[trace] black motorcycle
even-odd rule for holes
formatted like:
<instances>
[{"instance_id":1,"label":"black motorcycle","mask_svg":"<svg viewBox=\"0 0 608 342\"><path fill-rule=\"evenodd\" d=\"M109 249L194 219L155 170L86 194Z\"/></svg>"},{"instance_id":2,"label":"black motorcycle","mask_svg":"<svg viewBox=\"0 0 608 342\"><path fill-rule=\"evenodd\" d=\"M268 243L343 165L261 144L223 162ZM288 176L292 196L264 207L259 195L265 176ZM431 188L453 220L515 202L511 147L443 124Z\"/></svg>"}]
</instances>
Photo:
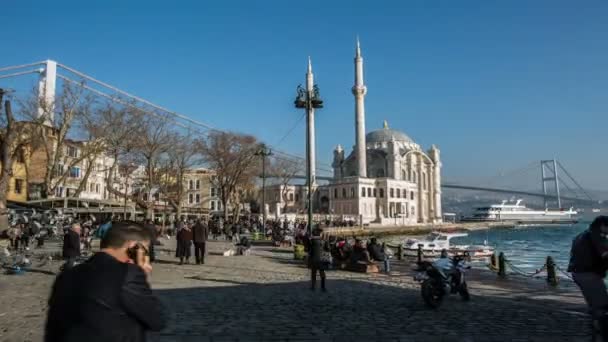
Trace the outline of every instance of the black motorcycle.
<instances>
[{"instance_id":1,"label":"black motorcycle","mask_svg":"<svg viewBox=\"0 0 608 342\"><path fill-rule=\"evenodd\" d=\"M445 295L458 293L464 301L470 300L470 296L465 278L465 270L470 269L470 266L465 265L466 255L458 255L451 258L443 258L433 262L423 261L418 263L418 274L413 278L417 281L421 282L421 294L423 299L428 306L432 308L439 308Z\"/></svg>"}]
</instances>

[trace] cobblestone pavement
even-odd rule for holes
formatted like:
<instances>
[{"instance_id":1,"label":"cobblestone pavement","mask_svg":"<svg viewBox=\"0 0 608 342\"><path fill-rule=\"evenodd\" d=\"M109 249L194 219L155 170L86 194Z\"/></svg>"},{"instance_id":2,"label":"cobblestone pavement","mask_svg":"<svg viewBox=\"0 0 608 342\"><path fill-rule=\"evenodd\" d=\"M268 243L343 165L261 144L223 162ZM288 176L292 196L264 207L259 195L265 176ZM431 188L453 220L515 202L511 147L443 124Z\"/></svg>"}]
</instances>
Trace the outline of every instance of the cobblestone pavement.
<instances>
[{"instance_id":1,"label":"cobblestone pavement","mask_svg":"<svg viewBox=\"0 0 608 342\"><path fill-rule=\"evenodd\" d=\"M173 256L173 240L163 240L165 246L160 248L160 262L155 264L151 284L166 305L169 324L165 330L151 335L150 340L155 342L176 341L451 341L589 341L589 324L581 298L572 284L562 283L558 289L551 289L541 280L516 278L500 281L492 273L481 271L470 272L469 284L473 296L471 302L461 302L457 296L448 297L439 310L431 310L424 306L419 294L419 286L412 279L407 262L395 263L392 276L334 271L328 272L328 293L309 291L308 272L300 263L293 262L290 251L266 246L256 246L251 256L239 257L225 257L218 255L227 246L222 242L210 242L210 254L205 265L177 265ZM0 341L41 341L47 298L54 276L45 272L56 272L61 263L33 261L38 271L16 276L0 275Z\"/></svg>"}]
</instances>

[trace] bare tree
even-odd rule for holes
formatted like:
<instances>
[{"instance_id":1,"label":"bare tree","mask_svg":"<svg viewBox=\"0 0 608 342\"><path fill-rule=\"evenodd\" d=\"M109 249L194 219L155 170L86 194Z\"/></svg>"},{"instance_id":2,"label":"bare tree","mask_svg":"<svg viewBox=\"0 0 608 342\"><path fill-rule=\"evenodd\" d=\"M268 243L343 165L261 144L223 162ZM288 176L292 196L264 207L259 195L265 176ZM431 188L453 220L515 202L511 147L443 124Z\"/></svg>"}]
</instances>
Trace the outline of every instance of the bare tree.
<instances>
[{"instance_id":1,"label":"bare tree","mask_svg":"<svg viewBox=\"0 0 608 342\"><path fill-rule=\"evenodd\" d=\"M231 133L227 133L214 131L208 134L206 138L201 140L200 147L200 151L203 159L208 165L212 169L216 170L216 175L215 184L219 191L219 196L223 206L225 218L228 218L229 205L239 206L241 197L238 191L246 189L249 185L253 183L258 171L259 165L259 158L254 154L260 148L259 143L254 136Z\"/></svg>"},{"instance_id":2,"label":"bare tree","mask_svg":"<svg viewBox=\"0 0 608 342\"><path fill-rule=\"evenodd\" d=\"M186 135L174 134L169 141L171 148L167 150L166 155L165 167L161 168L161 173L167 175L161 183L161 190L165 195L165 200L168 201L175 211L178 218L181 217L182 209L186 190L185 175L192 167L196 161L196 153L194 141L190 135Z\"/></svg>"},{"instance_id":3,"label":"bare tree","mask_svg":"<svg viewBox=\"0 0 608 342\"><path fill-rule=\"evenodd\" d=\"M275 158L273 163L271 163L270 168L270 173L276 176L278 180L278 184L280 185L280 195L285 203L284 207L281 209L284 211L286 210L288 199L288 189L289 184L294 178L303 168L303 163L299 161L295 160L279 158Z\"/></svg>"},{"instance_id":4,"label":"bare tree","mask_svg":"<svg viewBox=\"0 0 608 342\"><path fill-rule=\"evenodd\" d=\"M31 122L36 128L36 133L32 142L33 154L40 150L44 153L45 165L42 188L42 197L45 198L54 193L57 187L65 182L70 175L72 168L79 165L92 154L98 153L100 146L96 143L78 144L81 148L77 155L68 155L65 150L71 142L70 135L77 136L82 132L75 132L75 124L83 117L91 115L94 105L93 97L87 94L85 89L80 86L75 86L65 83L60 94L51 104L35 90L30 99L21 106L25 117L29 118Z\"/></svg>"},{"instance_id":5,"label":"bare tree","mask_svg":"<svg viewBox=\"0 0 608 342\"><path fill-rule=\"evenodd\" d=\"M4 101L4 116L0 121L2 125L0 128L0 161L1 165L0 172L0 232L8 228L7 201L10 180L13 173L13 163L17 154L24 153L27 143L31 137L30 126L24 124L16 120L13 114L10 100ZM2 111L2 104L4 100L5 90L0 89L0 111Z\"/></svg>"}]
</instances>

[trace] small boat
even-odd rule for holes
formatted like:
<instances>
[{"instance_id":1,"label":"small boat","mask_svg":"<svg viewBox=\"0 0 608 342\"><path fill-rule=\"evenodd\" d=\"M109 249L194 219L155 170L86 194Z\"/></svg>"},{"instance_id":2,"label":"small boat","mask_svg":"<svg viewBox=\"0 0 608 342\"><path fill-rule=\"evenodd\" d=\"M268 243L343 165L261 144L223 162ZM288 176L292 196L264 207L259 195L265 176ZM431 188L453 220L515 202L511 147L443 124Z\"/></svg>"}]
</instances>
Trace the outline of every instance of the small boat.
<instances>
[{"instance_id":1,"label":"small boat","mask_svg":"<svg viewBox=\"0 0 608 342\"><path fill-rule=\"evenodd\" d=\"M409 256L417 256L419 247L421 246L423 255L426 257L439 257L443 249L447 250L449 255L463 254L467 251L471 257L476 259L490 257L494 252L493 248L486 244L482 245L451 245L449 241L453 238L469 236L467 233L451 233L433 232L421 239L408 239L403 243L404 251L404 255Z\"/></svg>"},{"instance_id":2,"label":"small boat","mask_svg":"<svg viewBox=\"0 0 608 342\"><path fill-rule=\"evenodd\" d=\"M597 213L601 212L601 209L597 208L593 208L592 211L593 213Z\"/></svg>"}]
</instances>

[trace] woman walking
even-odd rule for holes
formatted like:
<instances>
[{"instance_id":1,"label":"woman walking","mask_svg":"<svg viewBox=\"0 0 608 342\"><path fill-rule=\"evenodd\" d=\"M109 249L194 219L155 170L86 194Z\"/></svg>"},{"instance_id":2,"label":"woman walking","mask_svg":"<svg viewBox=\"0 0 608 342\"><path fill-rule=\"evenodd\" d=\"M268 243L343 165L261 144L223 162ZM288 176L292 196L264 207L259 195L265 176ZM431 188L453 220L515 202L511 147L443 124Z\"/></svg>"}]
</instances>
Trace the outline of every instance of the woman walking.
<instances>
[{"instance_id":1,"label":"woman walking","mask_svg":"<svg viewBox=\"0 0 608 342\"><path fill-rule=\"evenodd\" d=\"M189 259L191 255L191 248L193 237L192 230L189 225L184 224L182 228L177 232L177 244L176 255L180 260L179 265L183 264L185 259L187 265L189 263Z\"/></svg>"},{"instance_id":2,"label":"woman walking","mask_svg":"<svg viewBox=\"0 0 608 342\"><path fill-rule=\"evenodd\" d=\"M322 231L319 227L313 230L313 231L308 243L309 257L309 267L311 270L311 290L315 292L316 286L316 277L318 271L321 279L321 290L326 293L326 276L325 271L331 262L329 258L330 253L329 244L321 238Z\"/></svg>"}]
</instances>

